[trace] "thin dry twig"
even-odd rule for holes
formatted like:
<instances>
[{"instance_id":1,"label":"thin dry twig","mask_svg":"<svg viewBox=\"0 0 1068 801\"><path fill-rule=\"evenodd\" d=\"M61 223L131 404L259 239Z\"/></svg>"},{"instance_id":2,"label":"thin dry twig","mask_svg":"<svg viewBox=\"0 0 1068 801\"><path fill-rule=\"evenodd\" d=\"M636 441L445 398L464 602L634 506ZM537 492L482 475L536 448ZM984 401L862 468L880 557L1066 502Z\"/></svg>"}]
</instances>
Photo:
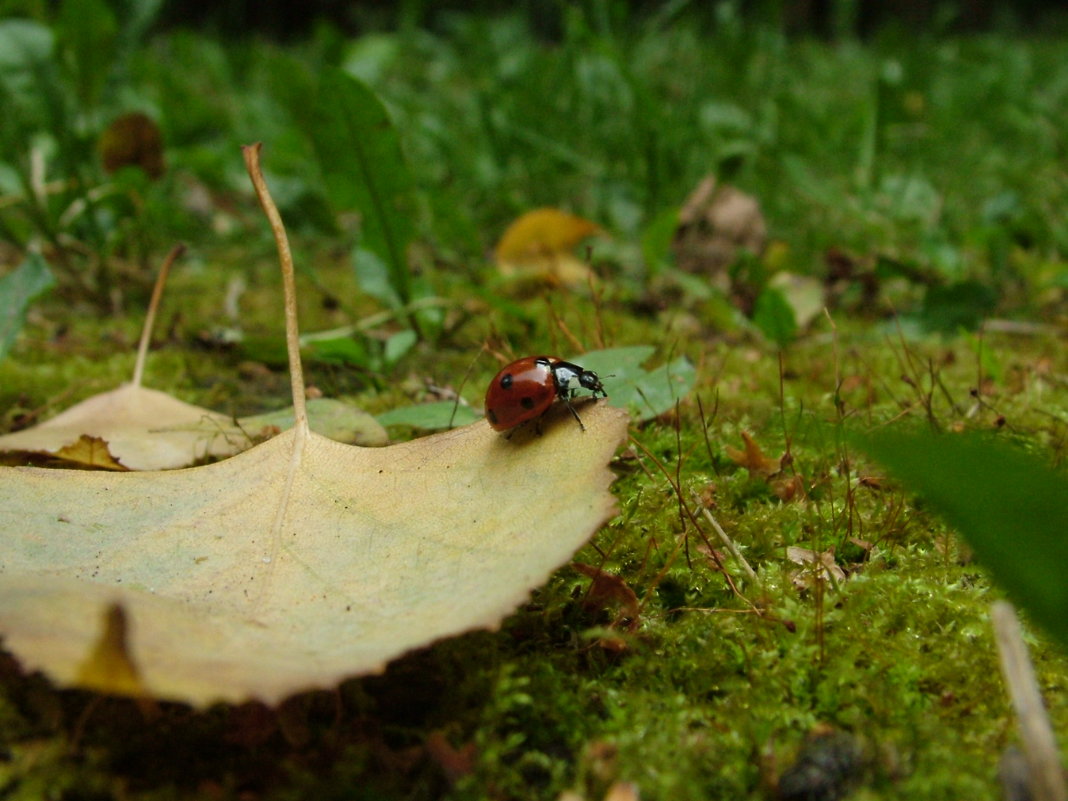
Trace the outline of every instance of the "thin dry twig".
<instances>
[{"instance_id":1,"label":"thin dry twig","mask_svg":"<svg viewBox=\"0 0 1068 801\"><path fill-rule=\"evenodd\" d=\"M174 246L165 258L161 266L154 285L152 294L142 329L132 382L133 387L141 387L144 368L156 316L162 295L171 267L175 261L185 253L186 248L184 244L179 243Z\"/></svg>"},{"instance_id":2,"label":"thin dry twig","mask_svg":"<svg viewBox=\"0 0 1068 801\"><path fill-rule=\"evenodd\" d=\"M1020 624L1012 605L1004 601L992 603L991 614L1003 675L1015 710L1029 776L1029 781L1034 801L1068 801L1068 793L1055 739L1023 637Z\"/></svg>"}]
</instances>

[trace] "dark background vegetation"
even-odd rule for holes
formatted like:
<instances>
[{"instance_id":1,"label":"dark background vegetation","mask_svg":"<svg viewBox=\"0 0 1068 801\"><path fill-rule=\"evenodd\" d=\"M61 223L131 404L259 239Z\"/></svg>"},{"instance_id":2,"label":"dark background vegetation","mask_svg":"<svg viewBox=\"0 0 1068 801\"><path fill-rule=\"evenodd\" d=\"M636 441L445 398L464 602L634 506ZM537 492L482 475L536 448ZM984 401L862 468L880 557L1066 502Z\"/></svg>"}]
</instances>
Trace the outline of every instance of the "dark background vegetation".
<instances>
[{"instance_id":1,"label":"dark background vegetation","mask_svg":"<svg viewBox=\"0 0 1068 801\"><path fill-rule=\"evenodd\" d=\"M283 40L306 36L318 20L326 20L353 34L384 25L436 28L444 17L458 12L480 15L506 12L524 16L532 30L552 41L560 36L559 9L565 3L548 0L517 2L447 0L443 2L404 1L338 2L331 0L310 0L296 4L285 0L214 2L210 0L171 0L163 16L163 24L207 26L232 35L255 31ZM1051 24L1064 25L1066 14L1064 4L1053 0L1026 0L1019 2L988 0L892 0L885 2L864 2L857 0L765 0L743 4L745 15L792 33L830 38L845 35L869 36L894 25L913 32L973 32L997 27L1002 30L1047 31ZM618 17L661 13L667 7L712 18L716 6L727 0L709 0L693 2L654 2L601 2L605 15Z\"/></svg>"}]
</instances>

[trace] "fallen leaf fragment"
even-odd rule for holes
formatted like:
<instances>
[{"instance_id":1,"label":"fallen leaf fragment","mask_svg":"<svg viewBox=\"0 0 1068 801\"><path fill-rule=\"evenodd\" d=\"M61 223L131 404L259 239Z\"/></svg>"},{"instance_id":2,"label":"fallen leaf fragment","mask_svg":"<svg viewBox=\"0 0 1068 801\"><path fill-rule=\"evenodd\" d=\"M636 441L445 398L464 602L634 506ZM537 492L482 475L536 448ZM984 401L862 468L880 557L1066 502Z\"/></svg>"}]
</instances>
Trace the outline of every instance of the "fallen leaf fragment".
<instances>
[{"instance_id":1,"label":"fallen leaf fragment","mask_svg":"<svg viewBox=\"0 0 1068 801\"><path fill-rule=\"evenodd\" d=\"M77 682L80 686L134 696L146 696L138 670L128 648L128 625L125 611L120 604L112 604L103 611L101 632L98 640L78 670Z\"/></svg>"},{"instance_id":2,"label":"fallen leaf fragment","mask_svg":"<svg viewBox=\"0 0 1068 801\"><path fill-rule=\"evenodd\" d=\"M571 252L583 239L603 231L598 225L590 221L554 208L540 208L523 214L511 224L502 236L495 250L495 260L501 273L506 276L517 276L547 280L568 286L583 285L590 276L589 267Z\"/></svg>"},{"instance_id":3,"label":"fallen leaf fragment","mask_svg":"<svg viewBox=\"0 0 1068 801\"><path fill-rule=\"evenodd\" d=\"M758 256L763 252L767 239L767 227L758 201L753 197L730 185L718 185L715 175L707 175L685 201L679 212L678 225L672 245L678 265L683 270L708 276L712 284L727 292L732 288L728 269L742 250Z\"/></svg>"},{"instance_id":4,"label":"fallen leaf fragment","mask_svg":"<svg viewBox=\"0 0 1068 801\"><path fill-rule=\"evenodd\" d=\"M625 631L634 632L640 624L640 604L636 594L622 578L591 565L575 562L572 566L579 572L593 580L585 600L586 605L595 611L615 609L610 628L621 628Z\"/></svg>"},{"instance_id":5,"label":"fallen leaf fragment","mask_svg":"<svg viewBox=\"0 0 1068 801\"><path fill-rule=\"evenodd\" d=\"M796 546L788 546L787 551L787 559L793 563L805 566L805 569L794 572L791 576L792 581L799 590L811 586L814 580L824 581L829 580L835 584L846 580L847 575L836 562L834 548L821 552Z\"/></svg>"},{"instance_id":6,"label":"fallen leaf fragment","mask_svg":"<svg viewBox=\"0 0 1068 801\"><path fill-rule=\"evenodd\" d=\"M441 731L434 731L427 738L425 745L427 754L442 771L449 783L453 784L474 771L476 765L477 751L475 743L470 742L459 748L453 746Z\"/></svg>"},{"instance_id":7,"label":"fallen leaf fragment","mask_svg":"<svg viewBox=\"0 0 1068 801\"><path fill-rule=\"evenodd\" d=\"M224 461L185 470L119 473L54 471L40 468L0 468L0 636L26 669L41 669L61 685L80 684L82 668L97 646L101 615L119 603L131 628L127 648L148 694L198 704L259 698L271 704L302 690L333 685L345 677L379 671L392 658L446 636L477 628L493 628L587 540L614 511L607 463L626 436L627 413L599 402L583 409L584 433L577 433L565 407L554 408L544 422L542 436L520 431L509 440L492 431L486 422L385 448L350 447L309 432L296 470L290 473L297 428ZM123 693L128 687L117 681L99 689ZM552 526L545 526L545 509L552 509Z\"/></svg>"},{"instance_id":8,"label":"fallen leaf fragment","mask_svg":"<svg viewBox=\"0 0 1068 801\"><path fill-rule=\"evenodd\" d=\"M83 435L75 441L53 452L43 451L0 451L0 464L15 465L33 465L47 467L59 467L121 471L129 470L110 453L107 441L97 437Z\"/></svg>"},{"instance_id":9,"label":"fallen leaf fragment","mask_svg":"<svg viewBox=\"0 0 1068 801\"><path fill-rule=\"evenodd\" d=\"M761 448L747 431L742 431L741 435L745 446L744 452L729 445L725 447L726 454L732 461L748 470L751 476L759 476L767 478L780 472L782 465L782 457L774 458L766 456Z\"/></svg>"}]
</instances>

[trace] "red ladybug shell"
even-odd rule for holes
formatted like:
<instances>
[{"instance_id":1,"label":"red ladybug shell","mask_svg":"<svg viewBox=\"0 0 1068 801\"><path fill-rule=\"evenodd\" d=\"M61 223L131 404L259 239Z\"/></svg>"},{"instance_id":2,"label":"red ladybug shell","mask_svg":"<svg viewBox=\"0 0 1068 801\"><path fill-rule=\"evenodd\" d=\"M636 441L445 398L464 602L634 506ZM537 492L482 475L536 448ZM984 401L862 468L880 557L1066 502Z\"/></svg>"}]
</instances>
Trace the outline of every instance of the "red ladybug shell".
<instances>
[{"instance_id":1,"label":"red ladybug shell","mask_svg":"<svg viewBox=\"0 0 1068 801\"><path fill-rule=\"evenodd\" d=\"M555 357L537 356L522 358L506 366L495 376L488 389L485 401L486 416L491 427L501 432L538 418L548 410L556 400L563 401L583 431L584 426L571 402L576 391L583 389L590 391L594 398L608 396L596 373Z\"/></svg>"},{"instance_id":2,"label":"red ladybug shell","mask_svg":"<svg viewBox=\"0 0 1068 801\"><path fill-rule=\"evenodd\" d=\"M503 431L539 417L550 407L557 397L557 392L551 365L556 359L541 356L522 358L504 367L494 378L490 384L485 399L485 408L488 421L494 430Z\"/></svg>"}]
</instances>

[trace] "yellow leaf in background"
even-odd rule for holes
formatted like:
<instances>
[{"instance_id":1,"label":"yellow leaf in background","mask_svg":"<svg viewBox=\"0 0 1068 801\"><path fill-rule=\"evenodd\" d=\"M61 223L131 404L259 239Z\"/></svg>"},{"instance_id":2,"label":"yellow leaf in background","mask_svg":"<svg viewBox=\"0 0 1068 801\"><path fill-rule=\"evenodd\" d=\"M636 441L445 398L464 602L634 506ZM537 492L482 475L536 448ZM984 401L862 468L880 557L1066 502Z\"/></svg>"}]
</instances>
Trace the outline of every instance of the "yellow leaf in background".
<instances>
[{"instance_id":1,"label":"yellow leaf in background","mask_svg":"<svg viewBox=\"0 0 1068 801\"><path fill-rule=\"evenodd\" d=\"M584 238L604 232L596 223L554 208L541 208L523 214L510 225L501 238L495 250L495 258L500 272L506 276L518 276L550 281L566 285L576 285L587 282L590 273L588 266L574 255L573 250Z\"/></svg>"}]
</instances>

